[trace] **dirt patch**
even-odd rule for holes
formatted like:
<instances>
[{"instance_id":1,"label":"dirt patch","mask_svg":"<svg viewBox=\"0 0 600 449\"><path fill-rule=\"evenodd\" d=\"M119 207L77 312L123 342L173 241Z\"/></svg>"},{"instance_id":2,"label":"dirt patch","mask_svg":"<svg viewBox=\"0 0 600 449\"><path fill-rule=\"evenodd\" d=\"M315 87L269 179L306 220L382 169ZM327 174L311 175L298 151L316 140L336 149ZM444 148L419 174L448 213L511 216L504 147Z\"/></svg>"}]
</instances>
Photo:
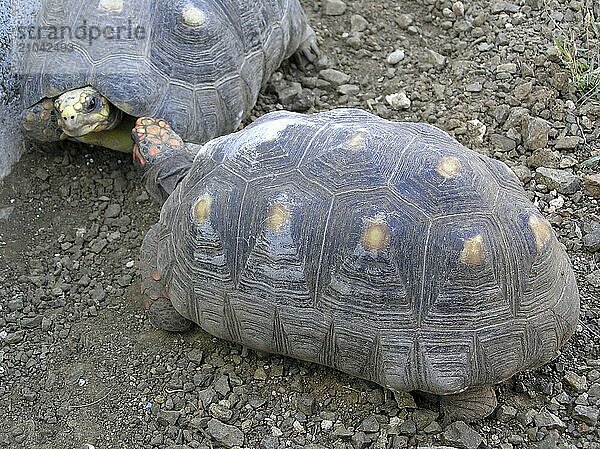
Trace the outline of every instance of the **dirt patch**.
<instances>
[{"instance_id":1,"label":"dirt patch","mask_svg":"<svg viewBox=\"0 0 600 449\"><path fill-rule=\"evenodd\" d=\"M143 235L156 220L159 212L143 190L128 158L117 153L71 145L35 149L23 157L0 191L0 447L55 448L113 447L204 448L242 443L247 448L395 448L438 445L475 447L481 440L486 447L599 447L597 422L600 391L599 335L599 207L589 176L598 173L600 121L600 102L578 90L568 66L551 37L568 35L581 47L598 48L598 36L590 24L599 22L600 12L592 1L542 2L538 0L451 2L429 0L421 2L346 1L342 15L323 15L324 7L343 9L338 0L325 0L317 8L305 3L330 68L339 72L300 71L289 62L274 77L259 101L253 117L281 107L310 112L341 106L358 106L390 119L424 121L440 126L466 145L508 163L519 176L532 200L552 223L573 262L583 301L580 327L557 360L535 372L523 374L501 386L497 415L469 427L445 427L434 409L408 407L399 409L390 393L373 384L316 365L250 351L197 331L183 335L159 333L145 319L137 292L136 260Z\"/></svg>"}]
</instances>

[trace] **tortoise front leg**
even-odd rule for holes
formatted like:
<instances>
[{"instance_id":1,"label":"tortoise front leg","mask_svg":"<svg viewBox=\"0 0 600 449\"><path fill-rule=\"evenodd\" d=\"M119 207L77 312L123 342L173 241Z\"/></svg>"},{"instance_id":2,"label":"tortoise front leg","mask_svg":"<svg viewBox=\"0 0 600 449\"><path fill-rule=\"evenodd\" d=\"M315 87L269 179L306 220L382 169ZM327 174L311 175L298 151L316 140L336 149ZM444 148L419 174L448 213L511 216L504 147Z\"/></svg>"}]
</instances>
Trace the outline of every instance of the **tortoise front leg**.
<instances>
[{"instance_id":1,"label":"tortoise front leg","mask_svg":"<svg viewBox=\"0 0 600 449\"><path fill-rule=\"evenodd\" d=\"M53 100L46 98L37 103L29 108L25 109L21 114L20 119L20 125L26 137L42 142L53 142L61 140L62 130L58 124Z\"/></svg>"}]
</instances>

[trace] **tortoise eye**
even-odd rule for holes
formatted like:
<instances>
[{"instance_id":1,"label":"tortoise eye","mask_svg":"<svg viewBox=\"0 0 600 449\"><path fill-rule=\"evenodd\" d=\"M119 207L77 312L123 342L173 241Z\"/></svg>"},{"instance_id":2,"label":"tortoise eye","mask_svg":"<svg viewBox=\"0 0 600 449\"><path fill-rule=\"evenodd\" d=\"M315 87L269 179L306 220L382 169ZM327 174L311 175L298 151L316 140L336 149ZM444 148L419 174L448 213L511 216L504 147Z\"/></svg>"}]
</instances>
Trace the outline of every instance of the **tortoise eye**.
<instances>
[{"instance_id":1,"label":"tortoise eye","mask_svg":"<svg viewBox=\"0 0 600 449\"><path fill-rule=\"evenodd\" d=\"M86 107L86 111L90 112L96 109L99 104L98 98L94 97L87 103Z\"/></svg>"}]
</instances>

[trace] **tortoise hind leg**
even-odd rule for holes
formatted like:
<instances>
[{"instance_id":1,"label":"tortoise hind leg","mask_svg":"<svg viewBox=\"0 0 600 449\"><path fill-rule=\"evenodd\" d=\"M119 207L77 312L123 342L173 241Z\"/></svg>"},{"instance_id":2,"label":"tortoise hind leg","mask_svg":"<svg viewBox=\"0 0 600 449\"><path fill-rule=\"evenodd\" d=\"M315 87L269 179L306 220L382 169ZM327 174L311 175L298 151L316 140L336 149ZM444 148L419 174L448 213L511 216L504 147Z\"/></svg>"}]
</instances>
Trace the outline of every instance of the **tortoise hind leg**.
<instances>
[{"instance_id":1,"label":"tortoise hind leg","mask_svg":"<svg viewBox=\"0 0 600 449\"><path fill-rule=\"evenodd\" d=\"M493 386L487 386L485 387L475 387L458 394L440 396L440 408L446 421L454 421L461 420L467 422L475 421L489 416L495 409L497 405L497 399Z\"/></svg>"},{"instance_id":2,"label":"tortoise hind leg","mask_svg":"<svg viewBox=\"0 0 600 449\"><path fill-rule=\"evenodd\" d=\"M157 327L163 330L173 332L183 332L189 330L193 323L181 315L174 307L168 295L168 293L161 279L161 275L156 266L157 242L156 229L158 225L154 225L148 232L143 241L140 258L141 290L144 297L144 305L147 311L150 321Z\"/></svg>"}]
</instances>

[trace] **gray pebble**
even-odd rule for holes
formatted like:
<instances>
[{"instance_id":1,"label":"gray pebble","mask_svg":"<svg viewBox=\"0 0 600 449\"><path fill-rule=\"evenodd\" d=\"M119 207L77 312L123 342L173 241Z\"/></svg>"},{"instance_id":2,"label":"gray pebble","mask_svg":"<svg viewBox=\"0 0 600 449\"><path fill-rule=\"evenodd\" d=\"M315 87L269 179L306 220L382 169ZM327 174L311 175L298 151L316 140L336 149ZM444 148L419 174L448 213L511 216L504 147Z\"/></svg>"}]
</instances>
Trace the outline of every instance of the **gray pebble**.
<instances>
[{"instance_id":1,"label":"gray pebble","mask_svg":"<svg viewBox=\"0 0 600 449\"><path fill-rule=\"evenodd\" d=\"M522 136L525 147L532 150L542 148L548 144L549 134L551 128L547 121L536 117L530 117L524 121L522 128Z\"/></svg>"},{"instance_id":2,"label":"gray pebble","mask_svg":"<svg viewBox=\"0 0 600 449\"><path fill-rule=\"evenodd\" d=\"M234 426L225 424L218 420L213 418L208 421L206 431L216 442L228 448L244 445L244 435L241 430Z\"/></svg>"},{"instance_id":3,"label":"gray pebble","mask_svg":"<svg viewBox=\"0 0 600 449\"><path fill-rule=\"evenodd\" d=\"M537 427L545 427L548 429L564 429L567 427L562 420L557 416L546 409L542 409L541 411L534 416L534 422Z\"/></svg>"},{"instance_id":4,"label":"gray pebble","mask_svg":"<svg viewBox=\"0 0 600 449\"><path fill-rule=\"evenodd\" d=\"M388 55L386 60L388 64L395 65L397 64L405 58L405 52L401 49L397 49Z\"/></svg>"},{"instance_id":5,"label":"gray pebble","mask_svg":"<svg viewBox=\"0 0 600 449\"><path fill-rule=\"evenodd\" d=\"M477 449L483 441L483 439L480 434L463 421L458 421L451 424L444 430L443 435L444 441L457 447L463 449Z\"/></svg>"},{"instance_id":6,"label":"gray pebble","mask_svg":"<svg viewBox=\"0 0 600 449\"><path fill-rule=\"evenodd\" d=\"M105 213L105 217L108 218L114 218L118 217L121 211L121 206L118 204L109 204L106 208Z\"/></svg>"},{"instance_id":7,"label":"gray pebble","mask_svg":"<svg viewBox=\"0 0 600 449\"><path fill-rule=\"evenodd\" d=\"M319 72L319 76L323 79L335 85L339 85L346 84L350 80L350 76L338 70L334 69L324 69Z\"/></svg>"},{"instance_id":8,"label":"gray pebble","mask_svg":"<svg viewBox=\"0 0 600 449\"><path fill-rule=\"evenodd\" d=\"M366 30L369 24L367 20L361 15L357 14L353 14L350 19L351 26L351 30L353 33L362 32Z\"/></svg>"},{"instance_id":9,"label":"gray pebble","mask_svg":"<svg viewBox=\"0 0 600 449\"><path fill-rule=\"evenodd\" d=\"M347 7L345 3L341 0L323 0L322 4L322 8L323 14L335 16L344 14Z\"/></svg>"},{"instance_id":10,"label":"gray pebble","mask_svg":"<svg viewBox=\"0 0 600 449\"><path fill-rule=\"evenodd\" d=\"M536 169L535 175L536 181L540 182L546 185L551 189L555 189L560 193L567 195L573 194L579 190L581 186L581 182L580 178L564 170L547 168L545 167L540 167Z\"/></svg>"}]
</instances>

